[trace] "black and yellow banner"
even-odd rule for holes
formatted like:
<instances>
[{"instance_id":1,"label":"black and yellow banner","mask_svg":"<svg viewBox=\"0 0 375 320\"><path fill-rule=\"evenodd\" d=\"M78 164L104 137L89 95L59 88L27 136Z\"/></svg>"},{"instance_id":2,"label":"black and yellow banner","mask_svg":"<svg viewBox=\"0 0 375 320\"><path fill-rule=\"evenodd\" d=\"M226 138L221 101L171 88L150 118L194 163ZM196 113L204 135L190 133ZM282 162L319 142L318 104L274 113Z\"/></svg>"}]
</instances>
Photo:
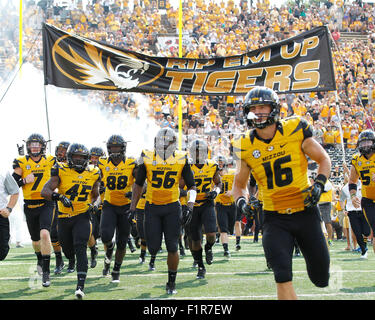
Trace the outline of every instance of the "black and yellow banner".
<instances>
[{"instance_id":1,"label":"black and yellow banner","mask_svg":"<svg viewBox=\"0 0 375 320\"><path fill-rule=\"evenodd\" d=\"M280 93L336 90L332 59L329 42L329 35L326 27L319 27L283 41L241 55L206 59L195 59L148 56L76 35L70 34L49 24L43 24L43 44L45 84L51 84L59 87L80 89L103 90L192 95L245 95L252 86L259 85L266 86Z\"/></svg>"}]
</instances>

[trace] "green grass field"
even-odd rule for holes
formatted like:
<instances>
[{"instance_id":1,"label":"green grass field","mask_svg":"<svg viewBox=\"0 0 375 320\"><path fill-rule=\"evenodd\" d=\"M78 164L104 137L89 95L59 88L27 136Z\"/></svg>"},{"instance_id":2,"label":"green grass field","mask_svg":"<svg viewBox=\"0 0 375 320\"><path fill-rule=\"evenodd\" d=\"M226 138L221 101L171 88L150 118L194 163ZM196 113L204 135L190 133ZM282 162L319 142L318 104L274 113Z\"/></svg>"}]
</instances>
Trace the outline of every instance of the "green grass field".
<instances>
[{"instance_id":1,"label":"green grass field","mask_svg":"<svg viewBox=\"0 0 375 320\"><path fill-rule=\"evenodd\" d=\"M177 295L167 296L165 292L165 284L167 280L166 252L159 253L156 260L156 271L148 271L148 256L144 265L138 263L139 249L133 253L129 252L125 258L121 271L120 284L114 284L110 283L111 277L102 277L103 255L103 246L99 244L100 251L96 268L89 269L85 289L85 300L171 299L218 300L276 300L276 294L273 273L266 268L265 260L261 243L253 243L249 237L243 238L241 242L242 249L236 253L234 249L234 237L230 238L230 250L232 255L229 259L224 257L221 244L215 244L214 249L214 263L210 266L206 266L207 270L206 279L196 280L196 270L192 266L193 261L189 251L186 256L181 258L177 280ZM339 241L334 241L334 245L330 247L331 259L331 271L330 286L323 289L315 287L308 279L303 257L295 257L293 261L294 276L293 281L299 300L373 300L375 296L375 279L374 274L375 256L370 246L367 260L360 260L360 254L344 250L347 242ZM76 283L76 273L69 274L65 271L60 275L54 275L55 259L53 254L51 261L51 287L43 288L41 284L41 279L36 272L36 258L30 246L15 249L13 245L5 261L0 262L0 300L71 300L75 298L74 294Z\"/></svg>"}]
</instances>

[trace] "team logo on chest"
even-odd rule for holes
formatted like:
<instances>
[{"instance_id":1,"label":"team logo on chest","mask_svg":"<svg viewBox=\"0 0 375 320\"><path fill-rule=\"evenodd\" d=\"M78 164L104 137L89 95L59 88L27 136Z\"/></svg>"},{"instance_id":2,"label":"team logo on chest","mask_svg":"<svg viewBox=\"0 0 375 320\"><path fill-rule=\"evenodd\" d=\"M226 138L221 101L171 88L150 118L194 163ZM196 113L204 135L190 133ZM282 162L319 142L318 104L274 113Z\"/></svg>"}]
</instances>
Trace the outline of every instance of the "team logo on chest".
<instances>
[{"instance_id":1,"label":"team logo on chest","mask_svg":"<svg viewBox=\"0 0 375 320\"><path fill-rule=\"evenodd\" d=\"M257 150L254 150L252 154L255 159L257 159L261 156L261 152L260 151L256 149Z\"/></svg>"},{"instance_id":2,"label":"team logo on chest","mask_svg":"<svg viewBox=\"0 0 375 320\"><path fill-rule=\"evenodd\" d=\"M273 146L268 146L267 149L267 151L271 151L275 149L274 148Z\"/></svg>"}]
</instances>

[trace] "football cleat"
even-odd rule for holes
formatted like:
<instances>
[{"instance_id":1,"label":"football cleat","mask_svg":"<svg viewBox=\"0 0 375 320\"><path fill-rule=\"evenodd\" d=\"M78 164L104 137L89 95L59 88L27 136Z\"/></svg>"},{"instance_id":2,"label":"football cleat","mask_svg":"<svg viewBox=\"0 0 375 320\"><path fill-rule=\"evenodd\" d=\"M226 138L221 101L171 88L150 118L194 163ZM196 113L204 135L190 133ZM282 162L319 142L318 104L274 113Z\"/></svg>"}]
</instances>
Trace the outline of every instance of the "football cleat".
<instances>
[{"instance_id":1,"label":"football cleat","mask_svg":"<svg viewBox=\"0 0 375 320\"><path fill-rule=\"evenodd\" d=\"M61 274L63 269L64 269L65 265L63 261L61 261L61 263L55 267L54 272L55 275Z\"/></svg>"},{"instance_id":2,"label":"football cleat","mask_svg":"<svg viewBox=\"0 0 375 320\"><path fill-rule=\"evenodd\" d=\"M83 299L85 295L83 291L83 288L82 288L78 286L76 291L75 292L75 296L77 300L81 300Z\"/></svg>"},{"instance_id":3,"label":"football cleat","mask_svg":"<svg viewBox=\"0 0 375 320\"><path fill-rule=\"evenodd\" d=\"M213 254L212 249L211 249L206 250L205 248L205 254L206 262L209 266L210 265L213 263Z\"/></svg>"},{"instance_id":4,"label":"football cleat","mask_svg":"<svg viewBox=\"0 0 375 320\"><path fill-rule=\"evenodd\" d=\"M231 255L229 251L224 251L224 256L229 258L230 256L231 258Z\"/></svg>"},{"instance_id":5,"label":"football cleat","mask_svg":"<svg viewBox=\"0 0 375 320\"><path fill-rule=\"evenodd\" d=\"M206 270L204 267L200 267L199 266L198 271L196 278L199 279L203 279L205 278Z\"/></svg>"},{"instance_id":6,"label":"football cleat","mask_svg":"<svg viewBox=\"0 0 375 320\"><path fill-rule=\"evenodd\" d=\"M155 264L150 262L149 265L149 271L155 271Z\"/></svg>"},{"instance_id":7,"label":"football cleat","mask_svg":"<svg viewBox=\"0 0 375 320\"><path fill-rule=\"evenodd\" d=\"M193 268L197 268L198 266L198 262L195 260L194 259L192 266Z\"/></svg>"},{"instance_id":8,"label":"football cleat","mask_svg":"<svg viewBox=\"0 0 375 320\"><path fill-rule=\"evenodd\" d=\"M42 286L45 287L49 287L50 285L50 276L49 272L43 272L42 277Z\"/></svg>"},{"instance_id":9,"label":"football cleat","mask_svg":"<svg viewBox=\"0 0 375 320\"><path fill-rule=\"evenodd\" d=\"M368 258L368 254L367 253L368 249L366 248L365 252L362 254L360 258L363 259L367 259Z\"/></svg>"},{"instance_id":10,"label":"football cleat","mask_svg":"<svg viewBox=\"0 0 375 320\"><path fill-rule=\"evenodd\" d=\"M166 293L169 295L176 294L177 292L177 290L175 288L175 282L167 282L166 285Z\"/></svg>"},{"instance_id":11,"label":"football cleat","mask_svg":"<svg viewBox=\"0 0 375 320\"><path fill-rule=\"evenodd\" d=\"M73 273L75 270L75 260L69 260L69 262L67 270L68 273Z\"/></svg>"},{"instance_id":12,"label":"football cleat","mask_svg":"<svg viewBox=\"0 0 375 320\"><path fill-rule=\"evenodd\" d=\"M237 252L238 251L242 248L241 247L238 243L235 248Z\"/></svg>"},{"instance_id":13,"label":"football cleat","mask_svg":"<svg viewBox=\"0 0 375 320\"><path fill-rule=\"evenodd\" d=\"M140 264L144 264L145 262L145 257L144 256L140 256L139 258L139 262Z\"/></svg>"},{"instance_id":14,"label":"football cleat","mask_svg":"<svg viewBox=\"0 0 375 320\"><path fill-rule=\"evenodd\" d=\"M114 283L119 283L120 281L119 279L120 275L120 271L112 271L111 275L112 277L112 278L111 282Z\"/></svg>"}]
</instances>

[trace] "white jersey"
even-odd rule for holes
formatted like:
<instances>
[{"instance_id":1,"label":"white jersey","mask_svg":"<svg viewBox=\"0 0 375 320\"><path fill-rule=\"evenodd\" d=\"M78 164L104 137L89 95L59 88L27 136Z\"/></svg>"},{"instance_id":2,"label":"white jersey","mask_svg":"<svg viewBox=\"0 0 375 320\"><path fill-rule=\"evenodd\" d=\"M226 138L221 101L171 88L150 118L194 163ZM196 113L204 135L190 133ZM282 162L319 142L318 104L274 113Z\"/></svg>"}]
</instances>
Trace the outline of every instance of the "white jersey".
<instances>
[{"instance_id":1,"label":"white jersey","mask_svg":"<svg viewBox=\"0 0 375 320\"><path fill-rule=\"evenodd\" d=\"M4 173L0 173L0 209L4 209L7 206L8 202L7 198L9 195L18 194L19 192L19 188L16 182L10 173L8 171Z\"/></svg>"},{"instance_id":2,"label":"white jersey","mask_svg":"<svg viewBox=\"0 0 375 320\"><path fill-rule=\"evenodd\" d=\"M352 203L349 191L349 186L347 182L342 189L340 197L340 201L347 201L345 209L348 211L358 211L362 210L361 206L357 208L354 207ZM356 196L360 199L362 198L361 189L361 182L359 179L357 186L357 191Z\"/></svg>"}]
</instances>

